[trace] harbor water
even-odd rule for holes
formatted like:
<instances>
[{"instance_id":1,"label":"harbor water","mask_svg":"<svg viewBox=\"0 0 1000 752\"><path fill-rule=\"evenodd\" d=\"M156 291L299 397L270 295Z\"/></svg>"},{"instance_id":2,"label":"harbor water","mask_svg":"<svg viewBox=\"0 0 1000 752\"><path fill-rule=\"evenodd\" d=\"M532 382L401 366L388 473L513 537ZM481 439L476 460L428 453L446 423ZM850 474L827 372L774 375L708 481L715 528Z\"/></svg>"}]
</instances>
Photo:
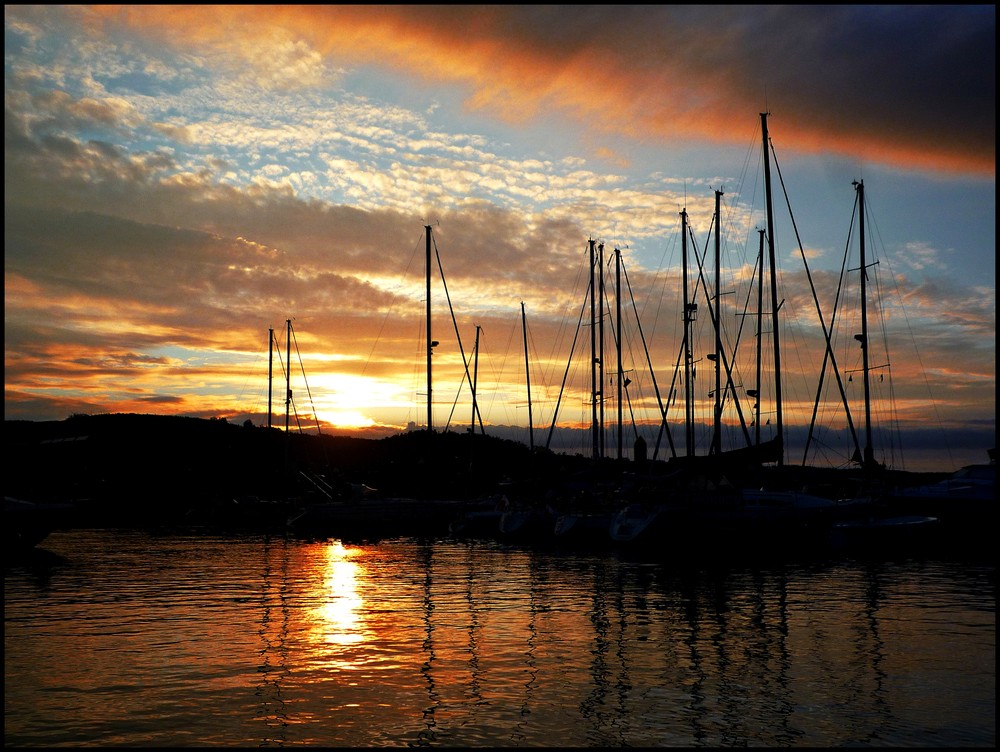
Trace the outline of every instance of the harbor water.
<instances>
[{"instance_id":1,"label":"harbor water","mask_svg":"<svg viewBox=\"0 0 1000 752\"><path fill-rule=\"evenodd\" d=\"M984 559L833 554L787 561L659 561L606 552L544 551L486 541L400 539L361 545L260 536L218 536L79 529L54 532L34 551L5 565L5 747L91 746L574 747L638 746L759 747L870 746L995 747L995 565Z\"/></svg>"}]
</instances>

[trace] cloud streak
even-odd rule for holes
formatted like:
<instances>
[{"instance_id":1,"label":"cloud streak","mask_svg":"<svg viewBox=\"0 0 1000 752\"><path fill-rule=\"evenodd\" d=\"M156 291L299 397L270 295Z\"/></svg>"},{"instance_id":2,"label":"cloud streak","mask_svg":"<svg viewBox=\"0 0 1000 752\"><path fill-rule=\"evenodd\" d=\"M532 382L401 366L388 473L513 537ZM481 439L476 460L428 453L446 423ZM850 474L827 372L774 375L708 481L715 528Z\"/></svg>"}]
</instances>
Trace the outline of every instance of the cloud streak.
<instances>
[{"instance_id":1,"label":"cloud streak","mask_svg":"<svg viewBox=\"0 0 1000 752\"><path fill-rule=\"evenodd\" d=\"M467 87L466 106L515 123L543 117L552 110L598 131L660 142L676 139L739 142L744 133L732 129L749 113L767 108L787 114L783 136L786 147L808 153L833 152L904 167L995 174L995 9L989 6L555 6L317 6L273 8L127 6L97 10L91 20L124 25L182 48L213 49L216 55L254 68L288 60L300 49L298 65L277 67L303 73L278 80L262 74L259 84L270 88L315 86L324 75L320 59L288 41L288 33L305 40L335 68L356 65L385 66L426 83L453 82Z\"/></svg>"}]
</instances>

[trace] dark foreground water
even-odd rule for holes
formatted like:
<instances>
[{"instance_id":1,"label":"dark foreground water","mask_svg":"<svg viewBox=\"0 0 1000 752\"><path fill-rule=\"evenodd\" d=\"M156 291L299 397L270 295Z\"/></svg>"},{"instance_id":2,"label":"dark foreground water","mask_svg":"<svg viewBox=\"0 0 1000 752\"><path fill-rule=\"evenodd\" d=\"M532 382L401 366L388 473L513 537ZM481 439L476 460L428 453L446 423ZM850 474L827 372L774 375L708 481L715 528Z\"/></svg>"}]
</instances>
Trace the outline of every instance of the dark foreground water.
<instances>
[{"instance_id":1,"label":"dark foreground water","mask_svg":"<svg viewBox=\"0 0 1000 752\"><path fill-rule=\"evenodd\" d=\"M5 746L836 746L995 746L995 567L990 563L835 558L804 563L687 566L623 560L614 556L543 552L471 542L401 540L361 546L255 537L155 536L138 532L79 530L54 533L31 558L5 566Z\"/></svg>"}]
</instances>

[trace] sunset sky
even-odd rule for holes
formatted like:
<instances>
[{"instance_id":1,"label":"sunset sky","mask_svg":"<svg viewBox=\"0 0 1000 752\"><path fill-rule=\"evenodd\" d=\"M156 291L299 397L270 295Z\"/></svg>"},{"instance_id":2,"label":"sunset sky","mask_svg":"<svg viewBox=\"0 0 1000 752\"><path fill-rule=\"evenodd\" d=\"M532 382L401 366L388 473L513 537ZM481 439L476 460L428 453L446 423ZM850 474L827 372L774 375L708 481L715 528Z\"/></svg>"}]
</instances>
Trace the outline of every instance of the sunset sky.
<instances>
[{"instance_id":1,"label":"sunset sky","mask_svg":"<svg viewBox=\"0 0 1000 752\"><path fill-rule=\"evenodd\" d=\"M995 6L14 6L5 6L5 419L60 420L78 413L157 413L266 423L269 327L275 330L273 421L283 428L286 320L292 320L292 427L376 437L427 424L425 226L432 226L433 427L468 430L472 405L461 354L470 364L485 432L543 445L556 415L565 451L587 451L590 406L589 240L605 248L604 412L613 455L621 380L625 446L639 433L664 456L668 439L657 435L657 399L668 401L683 336L680 211L686 209L707 285L714 292L714 191L722 191L720 317L736 385L744 412L752 407L757 299L752 277L764 223L761 112L769 113L785 423L796 464L818 392L816 464L844 464L850 453L846 420L830 369L818 389L825 350L811 280L833 341L855 426L864 425L856 311L834 312L834 301L857 301L858 253L854 181L865 181L868 288L885 299L870 305L870 379L875 397L894 396L894 413L875 412L898 438L877 438L876 458L904 469L950 469L981 460L995 443ZM715 383L710 309L692 268L688 290L700 309L692 333L696 419L711 425ZM621 250L623 379L617 376L615 249ZM673 442L683 454L683 385L667 410ZM770 393L761 378L762 431L774 431ZM726 405L726 445L741 441L737 413ZM699 428L697 453L708 452L708 432Z\"/></svg>"}]
</instances>

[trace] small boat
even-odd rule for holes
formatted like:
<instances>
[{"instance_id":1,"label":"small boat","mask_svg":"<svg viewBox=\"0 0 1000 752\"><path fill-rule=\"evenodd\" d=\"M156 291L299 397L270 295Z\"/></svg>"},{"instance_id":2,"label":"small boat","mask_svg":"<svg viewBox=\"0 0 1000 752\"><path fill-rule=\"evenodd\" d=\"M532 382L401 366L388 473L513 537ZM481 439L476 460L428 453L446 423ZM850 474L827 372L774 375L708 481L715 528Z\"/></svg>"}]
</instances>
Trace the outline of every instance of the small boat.
<instances>
[{"instance_id":1,"label":"small boat","mask_svg":"<svg viewBox=\"0 0 1000 752\"><path fill-rule=\"evenodd\" d=\"M876 547L881 553L895 546L908 545L906 553L913 553L913 549L908 547L916 543L925 542L939 529L938 519L932 516L916 515L902 515L898 516L858 518L834 523L831 530L831 543L837 547Z\"/></svg>"},{"instance_id":2,"label":"small boat","mask_svg":"<svg viewBox=\"0 0 1000 752\"><path fill-rule=\"evenodd\" d=\"M553 536L554 518L552 511L548 506L525 503L512 503L504 510L500 517L498 526L500 539L506 541L527 543L528 542L539 543L550 542Z\"/></svg>"},{"instance_id":3,"label":"small boat","mask_svg":"<svg viewBox=\"0 0 1000 752\"><path fill-rule=\"evenodd\" d=\"M449 535L460 538L484 538L491 539L496 538L499 532L499 524L507 503L506 496L501 496L470 502L464 510L460 512L448 526Z\"/></svg>"},{"instance_id":4,"label":"small boat","mask_svg":"<svg viewBox=\"0 0 1000 752\"><path fill-rule=\"evenodd\" d=\"M553 533L557 543L572 546L607 546L611 541L611 525L618 515L619 509L605 508L603 509L588 509L558 513L555 518Z\"/></svg>"},{"instance_id":5,"label":"small boat","mask_svg":"<svg viewBox=\"0 0 1000 752\"><path fill-rule=\"evenodd\" d=\"M51 532L68 524L70 512L76 507L72 504L64 503L38 503L5 495L4 516L4 531L5 551L18 552L32 549L48 537Z\"/></svg>"},{"instance_id":6,"label":"small boat","mask_svg":"<svg viewBox=\"0 0 1000 752\"><path fill-rule=\"evenodd\" d=\"M612 541L618 543L630 543L639 539L658 519L664 507L658 504L633 503L625 506L613 517L609 527L609 536Z\"/></svg>"},{"instance_id":7,"label":"small boat","mask_svg":"<svg viewBox=\"0 0 1000 752\"><path fill-rule=\"evenodd\" d=\"M908 488L898 488L891 492L887 500L887 505L894 513L923 515L936 517L944 529L966 542L978 541L990 543L996 515L995 462L965 466L941 482Z\"/></svg>"},{"instance_id":8,"label":"small boat","mask_svg":"<svg viewBox=\"0 0 1000 752\"><path fill-rule=\"evenodd\" d=\"M294 535L309 538L333 537L355 541L360 540L375 541L397 537L446 535L450 525L465 511L466 502L447 500L424 500L409 498L374 498L370 499L335 501L310 505L288 519L287 524Z\"/></svg>"},{"instance_id":9,"label":"small boat","mask_svg":"<svg viewBox=\"0 0 1000 752\"><path fill-rule=\"evenodd\" d=\"M996 502L995 480L996 474L996 467L994 463L964 466L949 477L937 483L897 490L894 497L904 499Z\"/></svg>"}]
</instances>

